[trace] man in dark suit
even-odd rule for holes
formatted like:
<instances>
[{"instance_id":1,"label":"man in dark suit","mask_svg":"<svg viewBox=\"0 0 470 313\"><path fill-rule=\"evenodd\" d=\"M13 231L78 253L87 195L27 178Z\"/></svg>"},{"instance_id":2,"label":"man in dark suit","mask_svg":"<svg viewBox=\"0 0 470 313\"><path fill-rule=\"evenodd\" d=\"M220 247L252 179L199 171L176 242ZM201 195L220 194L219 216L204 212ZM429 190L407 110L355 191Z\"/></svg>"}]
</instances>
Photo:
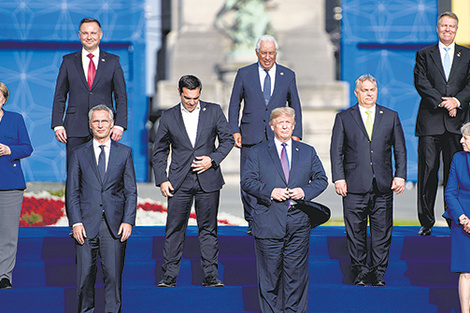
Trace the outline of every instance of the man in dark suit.
<instances>
[{"instance_id":1,"label":"man in dark suit","mask_svg":"<svg viewBox=\"0 0 470 313\"><path fill-rule=\"evenodd\" d=\"M99 104L105 104L111 108L115 114L115 125L111 132L111 139L117 142L121 139L123 132L127 127L127 97L126 86L122 69L120 65L118 56L100 50L99 44L103 34L98 19L84 18L80 23L78 35L83 46L82 50L64 56L59 70L53 104L51 128L55 131L56 140L66 144L67 158L67 165L70 160L70 155L74 148L90 140L91 136L88 126L88 110ZM115 102L115 110L113 106L113 93ZM68 97L68 106L65 105Z\"/></svg>"},{"instance_id":2,"label":"man in dark suit","mask_svg":"<svg viewBox=\"0 0 470 313\"><path fill-rule=\"evenodd\" d=\"M175 287L184 247L185 234L193 201L195 201L201 256L201 264L204 276L203 286L216 287L225 286L217 277L218 271L218 256L217 219L220 190L224 183L221 171L220 164L233 147L233 139L226 119L219 105L199 100L202 84L197 77L190 75L181 76L178 84L181 103L167 110L163 113L157 130L152 161L156 184L161 190L162 195L168 198L168 212L165 233L163 275L157 287ZM171 164L167 175L167 163L170 150L171 150Z\"/></svg>"},{"instance_id":3,"label":"man in dark suit","mask_svg":"<svg viewBox=\"0 0 470 313\"><path fill-rule=\"evenodd\" d=\"M269 124L270 113L274 108L288 106L292 107L296 113L295 119L296 123L292 138L299 141L302 137L302 120L300 99L297 90L295 74L292 70L276 63L278 44L274 37L267 35L258 38L255 50L258 62L239 69L236 76L234 83L229 106L229 123L235 142L235 147L240 148L240 172L241 174L250 149L254 145L273 138L274 134ZM251 227L251 212L257 201L241 190L241 196L244 208L244 217ZM239 122L240 111L242 100L244 101L241 122Z\"/></svg>"},{"instance_id":4,"label":"man in dark suit","mask_svg":"<svg viewBox=\"0 0 470 313\"><path fill-rule=\"evenodd\" d=\"M367 74L359 77L355 84L355 94L358 100L358 104L337 114L333 129L330 153L332 168L332 173L336 194L343 196L343 211L352 271L355 276L355 285L366 286L370 280L373 286L385 286L384 276L388 263L391 240L393 217L393 190L398 194L403 193L406 177L406 151L404 135L399 118L397 113L382 106L376 105L377 93L376 79L372 76ZM368 218L370 225L371 240L370 251L370 265L367 264L368 249L367 244L367 228ZM395 162L395 176L392 167L392 149Z\"/></svg>"},{"instance_id":5,"label":"man in dark suit","mask_svg":"<svg viewBox=\"0 0 470 313\"><path fill-rule=\"evenodd\" d=\"M327 186L327 178L320 160L314 148L310 146L292 139L295 122L295 113L293 109L288 107L274 109L271 114L270 122L271 128L274 132L275 137L251 148L242 175L241 185L244 191L256 198L257 202L252 212L253 234L255 238L255 246L257 265L260 304L261 312L307 312L308 300L308 256L311 222L308 214L301 210L296 202L306 203L323 192Z\"/></svg>"},{"instance_id":6,"label":"man in dark suit","mask_svg":"<svg viewBox=\"0 0 470 313\"><path fill-rule=\"evenodd\" d=\"M446 12L440 15L437 22L438 44L424 48L417 52L414 72L415 86L421 98L416 124L415 135L419 137L418 148L418 179L417 183L418 195L418 215L421 227L418 235L425 236L431 235L431 229L435 222L434 208L437 189L441 153L443 164L443 183L445 188L449 174L451 161L455 152L463 150L460 144L460 126L469 121L468 112L468 107L470 99L470 49L457 45L454 41L458 26L458 18L454 13Z\"/></svg>"},{"instance_id":7,"label":"man in dark suit","mask_svg":"<svg viewBox=\"0 0 470 313\"><path fill-rule=\"evenodd\" d=\"M131 149L110 139L113 122L113 113L107 105L97 105L89 111L89 124L93 134L93 139L75 149L72 153L67 180L67 214L75 243L77 266L77 286L78 312L92 312L94 308L94 299L96 272L97 267L96 262L99 255L101 262L105 288L105 312L121 312L122 300L122 277L127 239L131 234L135 219L137 200L137 192L135 175Z\"/></svg>"}]
</instances>

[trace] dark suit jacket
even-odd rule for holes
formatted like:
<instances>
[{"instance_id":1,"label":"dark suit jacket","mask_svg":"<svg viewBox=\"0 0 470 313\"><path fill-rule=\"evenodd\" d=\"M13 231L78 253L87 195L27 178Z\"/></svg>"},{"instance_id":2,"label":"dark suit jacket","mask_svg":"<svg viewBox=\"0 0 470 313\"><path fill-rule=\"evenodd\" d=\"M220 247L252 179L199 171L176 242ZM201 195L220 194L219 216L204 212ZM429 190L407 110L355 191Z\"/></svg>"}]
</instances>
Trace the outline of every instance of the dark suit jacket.
<instances>
[{"instance_id":1,"label":"dark suit jacket","mask_svg":"<svg viewBox=\"0 0 470 313\"><path fill-rule=\"evenodd\" d=\"M404 135L397 112L393 111L382 106L377 105L372 137L370 142L360 113L358 104L337 114L333 128L330 151L333 181L345 179L347 184L347 190L351 193L366 193L371 189L373 180L375 176L379 191L383 193L393 192L390 190L394 176L406 179L406 151ZM392 152L395 160L395 175L392 166Z\"/></svg>"},{"instance_id":2,"label":"dark suit jacket","mask_svg":"<svg viewBox=\"0 0 470 313\"><path fill-rule=\"evenodd\" d=\"M463 151L454 154L452 162L447 185L445 192L445 199L448 205L448 209L443 216L447 218L452 218L458 226L459 224L459 217L464 213L468 218L470 215L470 153Z\"/></svg>"},{"instance_id":3,"label":"dark suit jacket","mask_svg":"<svg viewBox=\"0 0 470 313\"><path fill-rule=\"evenodd\" d=\"M257 198L257 203L252 213L253 219L252 229L254 237L261 238L284 238L286 231L286 223L288 208L287 201L279 202L271 199L271 194L274 188L294 188L301 187L305 194L305 200L310 201L322 193L327 188L327 179L321 162L313 147L297 141L292 141L292 156L291 167L289 175L289 183L286 182L277 150L273 139L251 147L249 155L242 173L241 187L247 193Z\"/></svg>"},{"instance_id":4,"label":"dark suit jacket","mask_svg":"<svg viewBox=\"0 0 470 313\"><path fill-rule=\"evenodd\" d=\"M260 143L268 134L268 139L274 138L274 134L269 125L271 111L276 108L286 106L286 104L294 109L296 114L295 119L296 124L293 135L302 138L302 116L300 100L297 89L295 74L292 70L278 64L277 65L274 89L268 105L266 107L259 77L258 63L255 63L239 69L236 76L233 87L229 107L229 122L232 133L241 133L242 137L242 144L247 145L252 145ZM244 106L240 126L239 121L240 108L242 100L244 100Z\"/></svg>"},{"instance_id":5,"label":"dark suit jacket","mask_svg":"<svg viewBox=\"0 0 470 313\"><path fill-rule=\"evenodd\" d=\"M456 134L460 134L460 127L465 123L469 121L468 113L468 109L470 98L470 49L455 44L455 52L450 73L448 83L446 81L439 50L438 45L434 45L419 50L416 55L416 64L414 70L415 87L422 98L420 104L417 117L415 133L416 136L440 135L446 131ZM457 117L449 117L447 109L438 107L442 101L441 97L456 97L460 102L460 107L457 111Z\"/></svg>"},{"instance_id":6,"label":"dark suit jacket","mask_svg":"<svg viewBox=\"0 0 470 313\"><path fill-rule=\"evenodd\" d=\"M0 124L0 143L9 146L11 151L11 155L0 156L0 172L2 177L0 180L0 190L26 189L25 181L21 166L20 159L30 156L33 151L25 124L24 120L21 114L4 110L4 115Z\"/></svg>"},{"instance_id":7,"label":"dark suit jacket","mask_svg":"<svg viewBox=\"0 0 470 313\"><path fill-rule=\"evenodd\" d=\"M137 203L137 194L136 181L133 161L131 152L131 148L116 142L112 141L110 151L107 170L103 181L101 181L93 149L93 140L90 141L76 148L73 152L67 178L67 204L66 208L70 226L80 222L84 225L88 238L94 238L98 233L103 213L112 233L116 238L121 223L135 224L135 218Z\"/></svg>"},{"instance_id":8,"label":"dark suit jacket","mask_svg":"<svg viewBox=\"0 0 470 313\"><path fill-rule=\"evenodd\" d=\"M90 109L99 104L104 104L110 107L115 114L115 125L127 128L127 97L126 86L122 69L119 62L119 57L113 54L100 50L99 62L92 88L90 91L83 69L81 55L81 51L63 56L63 61L59 70L53 104L52 119L51 127L64 126L69 137L85 137L89 135L88 114ZM113 107L113 94L114 92L115 110ZM65 105L68 97L68 106Z\"/></svg>"},{"instance_id":9,"label":"dark suit jacket","mask_svg":"<svg viewBox=\"0 0 470 313\"><path fill-rule=\"evenodd\" d=\"M191 164L196 156L209 156L213 161L213 166L197 176L202 189L206 192L219 191L224 183L220 167L221 161L226 157L233 147L234 141L227 122L222 110L218 104L211 103L200 101L200 110L195 147L192 146L185 127L181 111L181 103L167 110L162 114L157 131L154 147L152 163L157 186L166 181L170 181L175 191L179 188L187 174L192 171ZM171 147L171 162L168 175L167 173L167 161L170 150ZM216 148L216 138L219 142Z\"/></svg>"}]
</instances>

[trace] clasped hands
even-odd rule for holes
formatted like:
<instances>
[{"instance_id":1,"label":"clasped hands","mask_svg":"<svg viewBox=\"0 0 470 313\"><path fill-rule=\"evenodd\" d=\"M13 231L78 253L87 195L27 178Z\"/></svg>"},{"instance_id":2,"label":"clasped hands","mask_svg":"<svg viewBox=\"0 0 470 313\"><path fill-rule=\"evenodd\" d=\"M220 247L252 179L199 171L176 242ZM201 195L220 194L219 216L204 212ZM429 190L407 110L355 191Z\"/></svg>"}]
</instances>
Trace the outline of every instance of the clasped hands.
<instances>
[{"instance_id":1,"label":"clasped hands","mask_svg":"<svg viewBox=\"0 0 470 313\"><path fill-rule=\"evenodd\" d=\"M459 218L459 223L462 225L464 230L468 233L470 233L470 221L466 215L464 214L462 214Z\"/></svg>"},{"instance_id":2,"label":"clasped hands","mask_svg":"<svg viewBox=\"0 0 470 313\"><path fill-rule=\"evenodd\" d=\"M0 156L11 155L11 151L9 147L6 145L0 143Z\"/></svg>"},{"instance_id":3,"label":"clasped hands","mask_svg":"<svg viewBox=\"0 0 470 313\"><path fill-rule=\"evenodd\" d=\"M286 187L287 188L274 188L271 194L271 198L278 201L284 201L289 199L298 200L303 199L305 196L303 189L299 187L291 189Z\"/></svg>"},{"instance_id":4,"label":"clasped hands","mask_svg":"<svg viewBox=\"0 0 470 313\"><path fill-rule=\"evenodd\" d=\"M439 105L439 106L448 110L448 113L450 117L455 117L457 114L457 108L459 105L458 101L455 98L451 97L442 97L442 101L443 100Z\"/></svg>"}]
</instances>

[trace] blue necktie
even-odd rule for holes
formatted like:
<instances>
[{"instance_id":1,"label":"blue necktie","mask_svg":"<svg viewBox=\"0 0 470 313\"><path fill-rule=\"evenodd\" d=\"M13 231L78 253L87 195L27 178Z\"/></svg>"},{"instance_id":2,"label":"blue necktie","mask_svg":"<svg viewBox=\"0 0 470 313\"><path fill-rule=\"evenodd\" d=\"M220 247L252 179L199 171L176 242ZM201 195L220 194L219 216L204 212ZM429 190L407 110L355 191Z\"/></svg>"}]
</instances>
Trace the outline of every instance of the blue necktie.
<instances>
[{"instance_id":1,"label":"blue necktie","mask_svg":"<svg viewBox=\"0 0 470 313\"><path fill-rule=\"evenodd\" d=\"M447 81L449 78L451 66L450 61L450 57L449 53L450 47L444 47L444 49L446 52L444 58L444 70L446 78Z\"/></svg>"},{"instance_id":2,"label":"blue necktie","mask_svg":"<svg viewBox=\"0 0 470 313\"><path fill-rule=\"evenodd\" d=\"M100 145L101 152L100 152L98 160L98 170L101 178L103 181L105 174L106 170L105 169L105 161L106 163L105 153L104 149L105 145Z\"/></svg>"},{"instance_id":3,"label":"blue necktie","mask_svg":"<svg viewBox=\"0 0 470 313\"><path fill-rule=\"evenodd\" d=\"M269 102L271 95L271 79L268 70L265 70L266 74L265 81L264 79L263 93L265 101L265 105L267 106Z\"/></svg>"}]
</instances>

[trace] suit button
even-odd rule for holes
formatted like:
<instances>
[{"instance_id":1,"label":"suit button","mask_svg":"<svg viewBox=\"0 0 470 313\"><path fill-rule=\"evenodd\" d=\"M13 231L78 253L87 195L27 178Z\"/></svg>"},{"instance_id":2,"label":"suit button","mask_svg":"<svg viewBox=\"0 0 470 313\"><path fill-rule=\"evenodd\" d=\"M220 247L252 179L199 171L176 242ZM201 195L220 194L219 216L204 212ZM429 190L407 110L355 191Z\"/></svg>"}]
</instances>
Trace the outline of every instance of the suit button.
<instances>
[{"instance_id":1,"label":"suit button","mask_svg":"<svg viewBox=\"0 0 470 313\"><path fill-rule=\"evenodd\" d=\"M103 207L103 204L100 204L100 207Z\"/></svg>"},{"instance_id":2,"label":"suit button","mask_svg":"<svg viewBox=\"0 0 470 313\"><path fill-rule=\"evenodd\" d=\"M371 153L373 153L373 150L371 150Z\"/></svg>"}]
</instances>

